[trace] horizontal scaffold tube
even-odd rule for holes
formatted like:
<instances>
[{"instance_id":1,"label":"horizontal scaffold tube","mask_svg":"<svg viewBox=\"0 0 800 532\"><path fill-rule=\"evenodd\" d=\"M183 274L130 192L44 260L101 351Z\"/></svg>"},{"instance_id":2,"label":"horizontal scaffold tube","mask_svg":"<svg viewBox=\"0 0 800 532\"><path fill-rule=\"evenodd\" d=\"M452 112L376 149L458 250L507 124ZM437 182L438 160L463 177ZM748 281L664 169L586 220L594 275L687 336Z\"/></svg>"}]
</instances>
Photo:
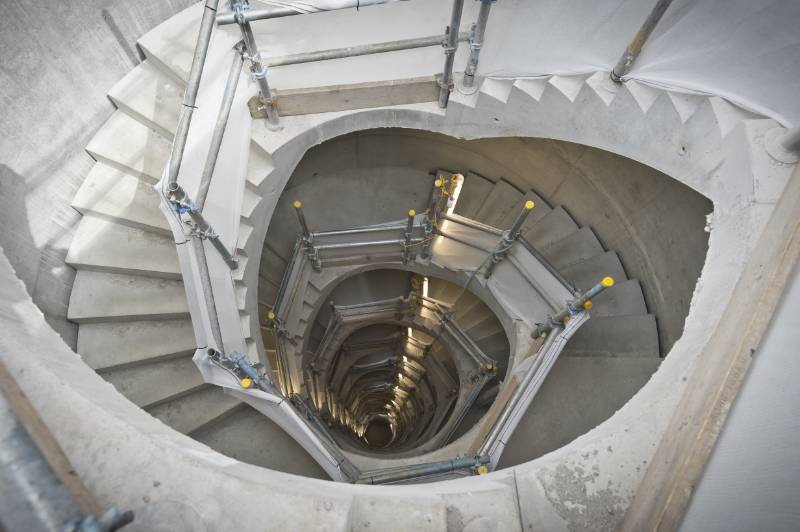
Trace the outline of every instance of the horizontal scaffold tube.
<instances>
[{"instance_id":1,"label":"horizontal scaffold tube","mask_svg":"<svg viewBox=\"0 0 800 532\"><path fill-rule=\"evenodd\" d=\"M466 469L477 468L489 462L489 456L475 456L437 462L410 465L403 468L396 468L389 470L379 470L363 472L361 476L356 483L361 484L380 484L394 482L433 475L447 473Z\"/></svg>"},{"instance_id":2,"label":"horizontal scaffold tube","mask_svg":"<svg viewBox=\"0 0 800 532\"><path fill-rule=\"evenodd\" d=\"M251 10L245 13L243 21L248 22L319 12L330 11L353 8L358 8L378 4L388 3L395 0L338 0L326 2L324 7L317 7L312 4L307 3L303 3L303 7L297 6L292 2L286 2L285 5L278 5L268 8ZM217 25L225 25L237 23L235 12L230 11L218 14L216 18Z\"/></svg>"},{"instance_id":3,"label":"horizontal scaffold tube","mask_svg":"<svg viewBox=\"0 0 800 532\"><path fill-rule=\"evenodd\" d=\"M433 36L416 38L361 45L294 54L280 57L268 58L264 60L268 67L273 67L337 59L397 51L441 45L444 38L443 34ZM465 31L459 34L459 41L466 41L469 37Z\"/></svg>"}]
</instances>

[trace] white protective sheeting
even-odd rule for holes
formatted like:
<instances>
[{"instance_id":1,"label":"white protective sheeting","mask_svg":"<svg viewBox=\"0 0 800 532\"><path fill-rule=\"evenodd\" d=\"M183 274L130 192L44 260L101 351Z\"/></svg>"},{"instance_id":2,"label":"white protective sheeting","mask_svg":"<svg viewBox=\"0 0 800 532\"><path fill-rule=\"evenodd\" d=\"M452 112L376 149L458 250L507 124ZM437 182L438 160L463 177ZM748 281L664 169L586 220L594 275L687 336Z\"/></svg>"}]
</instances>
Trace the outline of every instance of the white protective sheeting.
<instances>
[{"instance_id":1,"label":"white protective sheeting","mask_svg":"<svg viewBox=\"0 0 800 532\"><path fill-rule=\"evenodd\" d=\"M743 107L774 118L787 127L800 124L800 0L674 0L650 38L628 77L663 87L674 89L720 95ZM478 73L490 77L533 77L546 75L587 73L612 68L655 4L655 0L500 0L493 6Z\"/></svg>"}]
</instances>

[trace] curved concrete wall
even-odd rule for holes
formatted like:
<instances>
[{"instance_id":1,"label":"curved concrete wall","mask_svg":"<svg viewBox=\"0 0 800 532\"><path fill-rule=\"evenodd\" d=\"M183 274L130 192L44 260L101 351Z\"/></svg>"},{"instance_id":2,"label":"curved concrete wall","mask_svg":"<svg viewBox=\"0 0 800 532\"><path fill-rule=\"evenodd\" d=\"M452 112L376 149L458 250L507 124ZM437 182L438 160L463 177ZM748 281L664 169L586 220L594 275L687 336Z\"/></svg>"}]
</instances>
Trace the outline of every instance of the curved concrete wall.
<instances>
[{"instance_id":1,"label":"curved concrete wall","mask_svg":"<svg viewBox=\"0 0 800 532\"><path fill-rule=\"evenodd\" d=\"M441 167L462 172L473 171L495 181L502 177L522 190L533 189L552 205L562 205L579 224L591 226L606 249L616 249L629 276L641 280L649 309L657 316L661 340L661 353L666 354L681 334L693 292L704 262L708 244L706 217L713 209L711 201L678 181L641 163L598 149L561 141L532 138L498 138L466 141L440 134L406 129L386 128L362 131L330 140L309 150L294 171L270 227L270 235L292 235L296 230L296 223L288 207L294 191L309 191L311 182L324 185L326 177L339 179L349 171L353 177L367 175L372 168L386 178L379 181L410 201L428 192L419 188L429 182L427 173ZM376 210L395 209L399 219L407 207L404 203L371 205L372 191L360 193L355 185L344 195L328 189L320 198L341 214L339 218L357 223L373 223L358 217ZM401 168L418 170L419 180L398 182L392 180L387 168Z\"/></svg>"},{"instance_id":2,"label":"curved concrete wall","mask_svg":"<svg viewBox=\"0 0 800 532\"><path fill-rule=\"evenodd\" d=\"M169 17L192 4L192 0L144 0L133 2L110 0L101 3L85 0L58 3L24 0L3 4L3 15L0 19L0 99L3 105L3 133L0 144L0 244L37 305L43 311L48 322L74 350L77 342L77 326L65 318L75 272L64 260L80 215L69 204L95 161L83 150L95 133L113 112L114 107L105 95L114 84L141 61L135 45L136 39Z\"/></svg>"}]
</instances>

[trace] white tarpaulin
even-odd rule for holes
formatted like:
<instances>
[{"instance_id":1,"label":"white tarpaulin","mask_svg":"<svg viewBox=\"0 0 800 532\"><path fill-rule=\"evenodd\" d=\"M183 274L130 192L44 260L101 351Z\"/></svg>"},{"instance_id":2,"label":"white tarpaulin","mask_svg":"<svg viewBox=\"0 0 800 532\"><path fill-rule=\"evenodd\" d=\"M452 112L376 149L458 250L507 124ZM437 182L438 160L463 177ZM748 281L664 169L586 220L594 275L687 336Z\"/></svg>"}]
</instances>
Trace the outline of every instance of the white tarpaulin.
<instances>
[{"instance_id":1,"label":"white tarpaulin","mask_svg":"<svg viewBox=\"0 0 800 532\"><path fill-rule=\"evenodd\" d=\"M774 118L786 126L800 126L800 0L674 0L650 38L628 77L660 86L720 95L744 107ZM492 9L479 69L480 74L495 77L517 77L585 73L612 68L655 4L655 0L499 0Z\"/></svg>"}]
</instances>

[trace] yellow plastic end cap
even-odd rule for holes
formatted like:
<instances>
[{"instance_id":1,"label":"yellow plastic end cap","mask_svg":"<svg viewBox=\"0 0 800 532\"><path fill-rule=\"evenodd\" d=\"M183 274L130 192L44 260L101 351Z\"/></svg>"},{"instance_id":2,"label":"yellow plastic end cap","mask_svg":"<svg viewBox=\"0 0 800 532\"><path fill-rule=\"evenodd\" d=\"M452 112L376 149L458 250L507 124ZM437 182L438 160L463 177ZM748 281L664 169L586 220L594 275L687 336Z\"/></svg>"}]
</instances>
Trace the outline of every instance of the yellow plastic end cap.
<instances>
[{"instance_id":1,"label":"yellow plastic end cap","mask_svg":"<svg viewBox=\"0 0 800 532\"><path fill-rule=\"evenodd\" d=\"M583 308L586 310L591 310L593 306L593 302L590 300L588 300L583 303Z\"/></svg>"},{"instance_id":2,"label":"yellow plastic end cap","mask_svg":"<svg viewBox=\"0 0 800 532\"><path fill-rule=\"evenodd\" d=\"M253 383L251 379L249 378L245 378L240 381L240 386L241 384L242 388L248 389L252 387Z\"/></svg>"},{"instance_id":3,"label":"yellow plastic end cap","mask_svg":"<svg viewBox=\"0 0 800 532\"><path fill-rule=\"evenodd\" d=\"M295 200L293 204L295 209L300 209L302 205L301 201L297 200Z\"/></svg>"},{"instance_id":4,"label":"yellow plastic end cap","mask_svg":"<svg viewBox=\"0 0 800 532\"><path fill-rule=\"evenodd\" d=\"M570 319L570 316L565 316L563 319L563 325L565 326L569 323Z\"/></svg>"},{"instance_id":5,"label":"yellow plastic end cap","mask_svg":"<svg viewBox=\"0 0 800 532\"><path fill-rule=\"evenodd\" d=\"M493 371L496 369L494 365L495 364L488 363L486 364L485 365L485 369L489 371Z\"/></svg>"},{"instance_id":6,"label":"yellow plastic end cap","mask_svg":"<svg viewBox=\"0 0 800 532\"><path fill-rule=\"evenodd\" d=\"M528 210L532 210L535 206L535 205L534 201L530 200L527 200L525 204L525 209Z\"/></svg>"},{"instance_id":7,"label":"yellow plastic end cap","mask_svg":"<svg viewBox=\"0 0 800 532\"><path fill-rule=\"evenodd\" d=\"M476 470L479 475L483 475L488 473L489 471L488 467L485 465L481 465L477 467Z\"/></svg>"},{"instance_id":8,"label":"yellow plastic end cap","mask_svg":"<svg viewBox=\"0 0 800 532\"><path fill-rule=\"evenodd\" d=\"M273 320L275 319L275 315L274 312L270 311L269 311L267 315L267 316L269 320Z\"/></svg>"},{"instance_id":9,"label":"yellow plastic end cap","mask_svg":"<svg viewBox=\"0 0 800 532\"><path fill-rule=\"evenodd\" d=\"M416 211L414 209L410 209L408 212L408 214L411 218L412 217L416 216Z\"/></svg>"},{"instance_id":10,"label":"yellow plastic end cap","mask_svg":"<svg viewBox=\"0 0 800 532\"><path fill-rule=\"evenodd\" d=\"M613 286L615 282L613 278L609 276L607 276L602 279L601 283L605 288L609 288Z\"/></svg>"},{"instance_id":11,"label":"yellow plastic end cap","mask_svg":"<svg viewBox=\"0 0 800 532\"><path fill-rule=\"evenodd\" d=\"M442 185L442 180L438 178L436 180L435 178L434 185L437 187L441 187Z\"/></svg>"}]
</instances>

